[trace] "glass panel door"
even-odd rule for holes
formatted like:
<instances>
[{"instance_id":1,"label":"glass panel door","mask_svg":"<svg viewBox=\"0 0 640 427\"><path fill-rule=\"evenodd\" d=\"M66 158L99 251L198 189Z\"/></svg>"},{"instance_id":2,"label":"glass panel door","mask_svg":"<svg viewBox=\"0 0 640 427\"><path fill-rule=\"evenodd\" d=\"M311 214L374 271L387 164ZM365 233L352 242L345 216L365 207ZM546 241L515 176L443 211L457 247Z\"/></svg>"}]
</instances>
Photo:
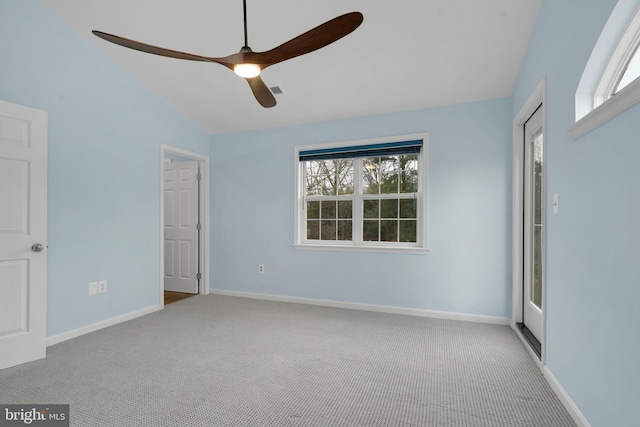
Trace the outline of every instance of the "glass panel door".
<instances>
[{"instance_id":1,"label":"glass panel door","mask_svg":"<svg viewBox=\"0 0 640 427\"><path fill-rule=\"evenodd\" d=\"M531 332L537 340L541 342L542 328L543 302L542 294L544 278L544 192L544 136L542 118L542 109L539 108L525 124L524 157L524 288L523 323Z\"/></svg>"}]
</instances>

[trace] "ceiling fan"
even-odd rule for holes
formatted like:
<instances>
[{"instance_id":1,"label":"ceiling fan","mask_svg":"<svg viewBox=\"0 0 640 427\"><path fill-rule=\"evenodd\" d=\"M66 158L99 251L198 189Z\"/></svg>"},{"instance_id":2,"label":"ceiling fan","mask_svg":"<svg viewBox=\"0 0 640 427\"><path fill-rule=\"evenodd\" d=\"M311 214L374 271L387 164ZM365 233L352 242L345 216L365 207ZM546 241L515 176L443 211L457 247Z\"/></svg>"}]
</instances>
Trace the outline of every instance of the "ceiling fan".
<instances>
[{"instance_id":1,"label":"ceiling fan","mask_svg":"<svg viewBox=\"0 0 640 427\"><path fill-rule=\"evenodd\" d=\"M225 57L209 57L177 51L155 46L95 30L91 33L105 40L128 48L152 54L173 58L197 61L218 63L232 70L238 75L246 79L256 99L263 107L268 108L276 105L275 97L260 77L260 72L270 66L284 61L316 50L326 46L353 32L363 21L363 15L359 12L352 12L339 16L320 25L270 50L263 52L255 52L248 46L246 0L243 0L244 32L244 44L239 52Z\"/></svg>"}]
</instances>

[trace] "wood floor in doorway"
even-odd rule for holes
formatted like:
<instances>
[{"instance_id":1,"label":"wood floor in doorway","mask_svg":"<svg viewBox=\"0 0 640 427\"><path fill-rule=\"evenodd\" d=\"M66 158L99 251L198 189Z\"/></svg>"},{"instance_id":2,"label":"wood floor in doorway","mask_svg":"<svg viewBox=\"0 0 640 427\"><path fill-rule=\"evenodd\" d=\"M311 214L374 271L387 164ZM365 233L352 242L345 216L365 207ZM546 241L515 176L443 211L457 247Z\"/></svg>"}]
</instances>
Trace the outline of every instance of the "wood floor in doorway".
<instances>
[{"instance_id":1,"label":"wood floor in doorway","mask_svg":"<svg viewBox=\"0 0 640 427\"><path fill-rule=\"evenodd\" d=\"M167 305L177 301L185 299L197 295L197 294L184 293L178 292L169 291L165 291L164 294L164 304Z\"/></svg>"}]
</instances>

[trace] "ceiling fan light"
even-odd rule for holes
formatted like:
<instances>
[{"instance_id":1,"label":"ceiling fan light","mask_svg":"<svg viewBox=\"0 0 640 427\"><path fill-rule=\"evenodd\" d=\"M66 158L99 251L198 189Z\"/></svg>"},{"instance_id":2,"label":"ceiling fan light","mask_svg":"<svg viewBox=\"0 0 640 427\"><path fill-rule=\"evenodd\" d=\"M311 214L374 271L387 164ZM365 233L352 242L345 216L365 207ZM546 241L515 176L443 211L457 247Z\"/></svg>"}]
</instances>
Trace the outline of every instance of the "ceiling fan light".
<instances>
[{"instance_id":1,"label":"ceiling fan light","mask_svg":"<svg viewBox=\"0 0 640 427\"><path fill-rule=\"evenodd\" d=\"M261 70L259 66L255 64L246 63L244 64L238 64L234 66L234 72L239 76L245 78L251 78L256 77L260 74Z\"/></svg>"}]
</instances>

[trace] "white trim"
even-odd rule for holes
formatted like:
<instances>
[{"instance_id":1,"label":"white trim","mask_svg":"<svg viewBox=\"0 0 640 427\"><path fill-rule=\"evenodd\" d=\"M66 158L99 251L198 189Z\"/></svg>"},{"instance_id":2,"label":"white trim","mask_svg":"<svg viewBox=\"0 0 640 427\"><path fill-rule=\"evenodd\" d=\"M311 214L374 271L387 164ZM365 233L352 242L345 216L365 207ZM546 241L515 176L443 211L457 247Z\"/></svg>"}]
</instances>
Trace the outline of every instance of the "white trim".
<instances>
[{"instance_id":1,"label":"white trim","mask_svg":"<svg viewBox=\"0 0 640 427\"><path fill-rule=\"evenodd\" d=\"M201 224L200 259L201 273L200 288L199 295L205 295L209 293L210 283L210 237L209 233L210 227L209 183L210 169L210 161L208 156L178 148L162 144L160 148L160 205L159 209L160 217L160 258L159 275L160 279L159 292L159 300L161 305L164 306L164 204L164 171L165 154L170 153L195 160L200 163L200 172L202 176L200 187L200 212Z\"/></svg>"},{"instance_id":2,"label":"white trim","mask_svg":"<svg viewBox=\"0 0 640 427\"><path fill-rule=\"evenodd\" d=\"M335 251L352 252L375 253L403 254L422 255L426 254L431 250L428 248L406 247L394 246L393 247L387 246L358 246L348 245L326 244L312 244L307 243L303 244L292 245L296 250L315 251Z\"/></svg>"},{"instance_id":3,"label":"white trim","mask_svg":"<svg viewBox=\"0 0 640 427\"><path fill-rule=\"evenodd\" d=\"M542 372L544 377L565 408L576 424L580 427L590 427L590 424L561 385L559 381L555 377L547 366L544 366Z\"/></svg>"},{"instance_id":4,"label":"white trim","mask_svg":"<svg viewBox=\"0 0 640 427\"><path fill-rule=\"evenodd\" d=\"M628 64L636 50L640 41L640 7L635 13L625 30L610 58L599 83L594 92L593 107L595 109L613 96L616 89L627 68Z\"/></svg>"},{"instance_id":5,"label":"white trim","mask_svg":"<svg viewBox=\"0 0 640 427\"><path fill-rule=\"evenodd\" d=\"M342 251L355 252L399 253L424 254L429 251L429 240L428 225L429 221L428 208L428 132L402 135L325 143L298 146L294 147L294 154L293 158L294 164L294 240L293 247L298 250ZM419 159L419 173L418 188L420 208L422 214L417 223L417 242L415 246L406 247L381 244L374 246L363 245L355 240L348 245L342 245L338 244L309 242L305 240L305 223L299 210L304 210L304 189L301 185L301 179L302 167L299 158L299 151L324 149L336 147L380 144L391 142L417 140L422 140L423 144Z\"/></svg>"},{"instance_id":6,"label":"white trim","mask_svg":"<svg viewBox=\"0 0 640 427\"><path fill-rule=\"evenodd\" d=\"M512 196L513 202L512 211L512 318L510 323L514 328L516 323L522 322L523 316L522 312L523 292L523 233L524 227L523 220L524 152L523 148L524 142L524 124L540 105L542 109L542 123L545 142L546 140L546 77L538 85L513 120L513 165L512 169L513 179ZM545 330L546 326L546 312L543 312L542 321L542 350L541 361L543 367L546 362ZM542 301L546 306L546 280L543 280L542 289ZM543 241L547 242L546 229L543 235ZM543 223L547 223L546 209ZM548 194L545 188L544 193Z\"/></svg>"},{"instance_id":7,"label":"white trim","mask_svg":"<svg viewBox=\"0 0 640 427\"><path fill-rule=\"evenodd\" d=\"M582 136L639 102L640 102L640 79L637 79L613 96L572 125L568 130L574 140Z\"/></svg>"},{"instance_id":8,"label":"white trim","mask_svg":"<svg viewBox=\"0 0 640 427\"><path fill-rule=\"evenodd\" d=\"M211 289L210 294L274 301L294 303L318 306L347 309L386 313L452 320L466 321L480 323L502 325L509 325L510 319L502 317L439 311L369 304L346 302L331 300L288 296L246 292L215 289Z\"/></svg>"},{"instance_id":9,"label":"white trim","mask_svg":"<svg viewBox=\"0 0 640 427\"><path fill-rule=\"evenodd\" d=\"M542 362L537 354L533 349L520 329L520 328L515 325L516 324L512 322L511 327L515 332L522 342L525 348L529 353L531 355L532 359L536 364L542 372L543 367Z\"/></svg>"},{"instance_id":10,"label":"white trim","mask_svg":"<svg viewBox=\"0 0 640 427\"><path fill-rule=\"evenodd\" d=\"M610 97L622 74L629 58L633 53L631 44L638 43L640 36L640 0L618 0L616 5L608 19L589 57L578 86L575 97L575 123L567 130L573 139L579 138L628 108L632 105L640 101L640 89L633 82L614 96ZM636 86L632 90L629 86Z\"/></svg>"},{"instance_id":11,"label":"white trim","mask_svg":"<svg viewBox=\"0 0 640 427\"><path fill-rule=\"evenodd\" d=\"M163 304L159 304L150 307L135 311L87 325L80 328L52 336L47 338L46 343L47 346L51 346L95 331L122 323L140 317L144 316L163 309Z\"/></svg>"}]
</instances>

